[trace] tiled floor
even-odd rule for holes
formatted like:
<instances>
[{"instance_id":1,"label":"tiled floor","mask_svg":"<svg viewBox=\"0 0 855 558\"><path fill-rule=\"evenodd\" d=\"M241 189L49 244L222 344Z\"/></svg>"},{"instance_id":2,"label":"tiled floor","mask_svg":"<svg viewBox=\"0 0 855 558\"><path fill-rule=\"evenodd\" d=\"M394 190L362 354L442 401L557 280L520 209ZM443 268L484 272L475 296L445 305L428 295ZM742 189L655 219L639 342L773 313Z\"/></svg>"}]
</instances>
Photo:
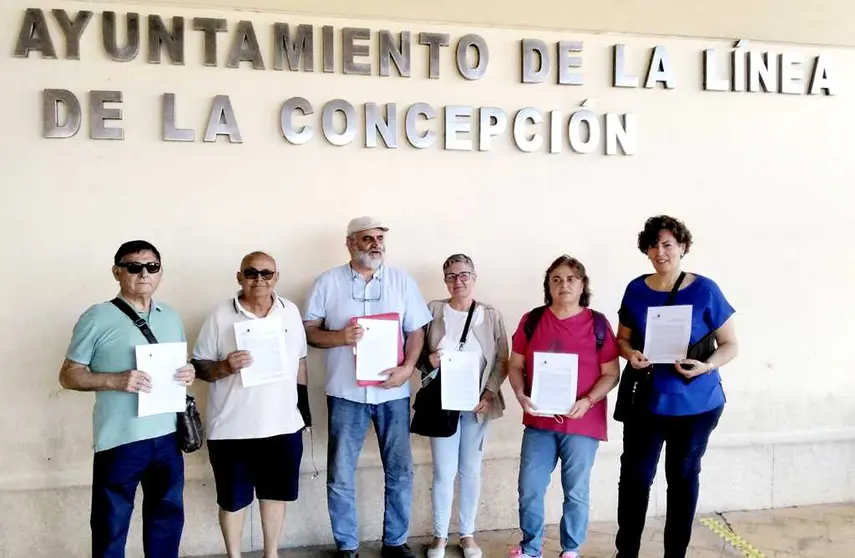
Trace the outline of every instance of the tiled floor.
<instances>
[{"instance_id":1,"label":"tiled floor","mask_svg":"<svg viewBox=\"0 0 855 558\"><path fill-rule=\"evenodd\" d=\"M734 512L709 517L748 542L767 558L831 558L855 556L855 504L791 508L753 512ZM718 558L744 555L713 531L696 521L688 558ZM614 555L613 544L616 525L609 523L593 523L590 527L588 540L582 551L583 558L610 558ZM519 534L513 530L478 533L478 541L484 551L484 558L504 558L509 548L518 542ZM662 556L663 519L655 518L648 520L640 558L658 558ZM280 551L280 558L327 558L333 555L329 548L306 548ZM548 526L546 535L544 556L558 557L559 549L557 526ZM361 558L379 558L379 544L366 542L360 550ZM412 548L424 556L423 548L428 539L415 539L410 542ZM457 546L450 546L446 556L450 558L463 557ZM261 553L245 554L245 558L257 558Z\"/></svg>"}]
</instances>

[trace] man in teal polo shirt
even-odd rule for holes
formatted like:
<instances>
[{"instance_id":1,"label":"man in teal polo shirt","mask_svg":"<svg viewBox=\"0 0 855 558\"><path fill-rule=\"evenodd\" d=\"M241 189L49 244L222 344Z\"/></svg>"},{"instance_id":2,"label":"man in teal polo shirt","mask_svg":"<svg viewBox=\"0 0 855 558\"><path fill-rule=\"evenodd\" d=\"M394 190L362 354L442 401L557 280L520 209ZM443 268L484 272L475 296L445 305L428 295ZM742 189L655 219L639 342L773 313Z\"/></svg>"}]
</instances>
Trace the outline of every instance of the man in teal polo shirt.
<instances>
[{"instance_id":1,"label":"man in teal polo shirt","mask_svg":"<svg viewBox=\"0 0 855 558\"><path fill-rule=\"evenodd\" d=\"M110 301L91 306L78 320L58 379L62 386L73 391L96 391L93 419L94 449L91 525L93 558L123 558L136 490L141 482L143 490L143 542L146 558L177 558L184 521L183 502L184 469L183 458L176 439L176 413L167 413L137 418L138 393L151 391L151 379L146 373L135 369L135 346L148 344L146 337L130 318ZM183 325L176 312L164 304L151 300L162 276L160 253L151 243L138 240L124 243L115 254L112 272L120 287L119 302L127 304L147 323L159 343L186 341ZM175 378L186 386L191 385L195 376L193 367L189 364L176 371Z\"/></svg>"}]
</instances>

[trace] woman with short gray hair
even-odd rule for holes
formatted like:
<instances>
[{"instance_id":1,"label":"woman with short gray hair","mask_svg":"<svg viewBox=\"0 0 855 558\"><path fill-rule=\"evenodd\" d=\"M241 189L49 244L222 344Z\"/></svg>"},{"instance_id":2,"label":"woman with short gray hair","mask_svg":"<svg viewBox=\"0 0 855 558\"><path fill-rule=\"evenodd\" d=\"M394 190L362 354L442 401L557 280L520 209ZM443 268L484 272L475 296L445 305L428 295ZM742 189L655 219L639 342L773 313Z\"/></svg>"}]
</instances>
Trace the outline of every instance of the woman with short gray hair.
<instances>
[{"instance_id":1,"label":"woman with short gray hair","mask_svg":"<svg viewBox=\"0 0 855 558\"><path fill-rule=\"evenodd\" d=\"M422 374L422 397L417 394L412 432L430 437L433 466L432 498L434 539L427 551L427 558L444 558L447 545L455 478L460 476L459 514L460 544L465 558L481 558L482 552L474 540L475 520L480 494L480 479L484 440L488 421L502 416L505 405L500 388L507 375L508 340L502 316L494 307L475 300L474 293L477 277L472 259L463 254L454 254L443 263L443 275L450 297L428 303L433 319L426 327L425 346L418 366ZM471 411L443 411L439 391L442 354L452 351L474 352L479 355L480 370L479 385L480 400ZM420 419L424 419L423 427L418 426ZM427 390L431 382L437 383ZM431 392L433 397L423 397Z\"/></svg>"}]
</instances>

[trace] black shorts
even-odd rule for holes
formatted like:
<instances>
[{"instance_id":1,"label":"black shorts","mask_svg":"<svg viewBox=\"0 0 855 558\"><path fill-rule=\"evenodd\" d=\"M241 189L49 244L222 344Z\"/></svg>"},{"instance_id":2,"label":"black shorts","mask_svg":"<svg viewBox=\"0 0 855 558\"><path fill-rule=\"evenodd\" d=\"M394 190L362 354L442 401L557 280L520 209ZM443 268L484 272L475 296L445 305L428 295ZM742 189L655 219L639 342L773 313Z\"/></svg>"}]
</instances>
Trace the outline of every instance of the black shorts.
<instances>
[{"instance_id":1,"label":"black shorts","mask_svg":"<svg viewBox=\"0 0 855 558\"><path fill-rule=\"evenodd\" d=\"M301 430L295 433L280 435L267 438L216 440L208 440L208 450L215 481L218 505L223 509L230 512L239 511L253 502L254 494L261 500L296 501L298 494L300 467L303 448Z\"/></svg>"}]
</instances>

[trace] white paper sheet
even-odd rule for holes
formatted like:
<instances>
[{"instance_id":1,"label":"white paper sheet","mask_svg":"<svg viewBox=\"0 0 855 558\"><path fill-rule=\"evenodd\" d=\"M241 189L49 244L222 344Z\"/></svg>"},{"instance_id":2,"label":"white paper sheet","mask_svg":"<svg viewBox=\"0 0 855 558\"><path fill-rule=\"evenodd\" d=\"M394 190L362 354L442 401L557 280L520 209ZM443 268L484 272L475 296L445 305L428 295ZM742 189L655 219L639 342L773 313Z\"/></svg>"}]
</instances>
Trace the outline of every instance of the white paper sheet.
<instances>
[{"instance_id":1,"label":"white paper sheet","mask_svg":"<svg viewBox=\"0 0 855 558\"><path fill-rule=\"evenodd\" d=\"M356 345L356 382L385 382L389 377L381 373L398 365L398 350L399 322L395 320L369 319L360 318L356 321L363 329L363 336Z\"/></svg>"},{"instance_id":2,"label":"white paper sheet","mask_svg":"<svg viewBox=\"0 0 855 558\"><path fill-rule=\"evenodd\" d=\"M645 334L645 343L643 353L651 363L664 363L671 364L680 359L685 359L690 339L692 323L692 305L678 305L674 306L648 307L647 322Z\"/></svg>"},{"instance_id":3,"label":"white paper sheet","mask_svg":"<svg viewBox=\"0 0 855 558\"><path fill-rule=\"evenodd\" d=\"M285 378L287 374L287 367L285 337L281 319L277 317L244 321L234 324L237 348L249 352L253 360L252 365L240 371L242 386L251 387L279 381Z\"/></svg>"},{"instance_id":4,"label":"white paper sheet","mask_svg":"<svg viewBox=\"0 0 855 558\"><path fill-rule=\"evenodd\" d=\"M151 377L151 393L138 392L138 411L137 416L142 417L166 413L184 412L186 408L186 387L173 378L178 370L187 364L187 347L185 342L177 343L161 343L135 346L136 369L145 372Z\"/></svg>"},{"instance_id":5,"label":"white paper sheet","mask_svg":"<svg viewBox=\"0 0 855 558\"><path fill-rule=\"evenodd\" d=\"M441 377L441 401L443 410L464 411L472 411L477 405L480 399L480 367L481 353L474 351L442 351L440 371Z\"/></svg>"},{"instance_id":6,"label":"white paper sheet","mask_svg":"<svg viewBox=\"0 0 855 558\"><path fill-rule=\"evenodd\" d=\"M578 355L569 353L556 353L534 352L532 395L531 399L536 408L533 414L544 415L566 415L571 409L576 400L578 376Z\"/></svg>"}]
</instances>

